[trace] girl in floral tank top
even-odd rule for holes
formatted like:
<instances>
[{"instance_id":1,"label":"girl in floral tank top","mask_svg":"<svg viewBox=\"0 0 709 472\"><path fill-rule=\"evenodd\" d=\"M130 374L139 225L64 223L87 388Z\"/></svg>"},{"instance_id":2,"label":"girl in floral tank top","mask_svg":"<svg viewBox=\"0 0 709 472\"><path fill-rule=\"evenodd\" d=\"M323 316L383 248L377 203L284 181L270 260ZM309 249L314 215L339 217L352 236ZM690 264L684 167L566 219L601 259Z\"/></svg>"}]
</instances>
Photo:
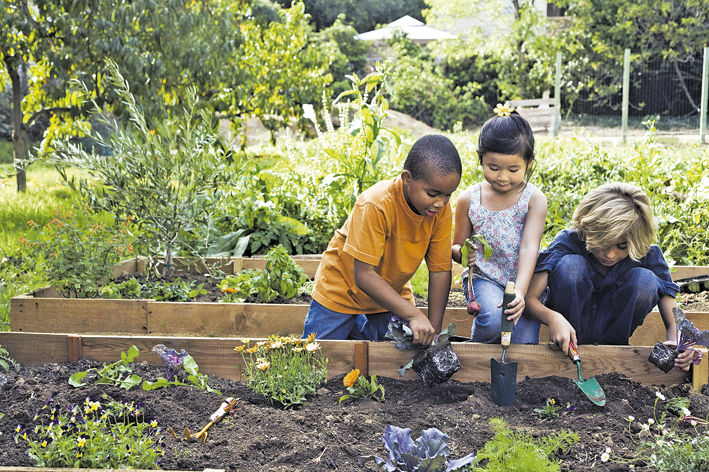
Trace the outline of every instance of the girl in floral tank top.
<instances>
[{"instance_id":1,"label":"girl in floral tank top","mask_svg":"<svg viewBox=\"0 0 709 472\"><path fill-rule=\"evenodd\" d=\"M453 259L467 267L462 274L463 289L468 303L472 299L468 290L468 278L472 270L474 298L482 308L473 325L472 338L474 342L500 343L501 333L502 300L505 286L509 280L515 282L515 298L505 311L505 315L516 323L511 338L512 343L538 343L540 323L524 316L524 299L532 277L541 240L547 209L546 196L527 180L532 170L534 158L534 135L526 120L506 106L499 105L495 110L497 115L486 122L481 130L477 151L485 180L470 187L460 195L457 202L452 250ZM493 249L492 255L486 262L481 245L476 244L467 261L461 261L461 246L474 234L482 234Z\"/></svg>"}]
</instances>

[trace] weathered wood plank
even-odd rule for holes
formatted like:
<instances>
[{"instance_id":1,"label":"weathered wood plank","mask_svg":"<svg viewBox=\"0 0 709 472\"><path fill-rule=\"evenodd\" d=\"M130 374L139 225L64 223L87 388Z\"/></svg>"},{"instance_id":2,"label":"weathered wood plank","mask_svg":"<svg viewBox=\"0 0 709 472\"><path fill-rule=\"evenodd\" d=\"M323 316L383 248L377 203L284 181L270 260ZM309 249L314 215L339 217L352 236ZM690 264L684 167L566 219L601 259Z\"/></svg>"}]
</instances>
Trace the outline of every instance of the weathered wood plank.
<instances>
[{"instance_id":1,"label":"weathered wood plank","mask_svg":"<svg viewBox=\"0 0 709 472\"><path fill-rule=\"evenodd\" d=\"M266 337L273 334L300 336L303 332L304 322L308 309L308 305L245 304L152 302L148 303L148 335L193 336L215 336Z\"/></svg>"},{"instance_id":2,"label":"weathered wood plank","mask_svg":"<svg viewBox=\"0 0 709 472\"><path fill-rule=\"evenodd\" d=\"M135 345L141 352L139 360L161 365L161 359L150 350L159 343L174 349L186 349L198 364L202 373L242 381L243 359L234 349L241 341L230 338L121 336L103 336L89 335L80 337L83 355L101 362L116 362L131 345ZM693 385L703 385L708 377L709 358L705 357L699 366L695 366L691 374L674 369L666 374L647 361L652 348L625 346L579 346L584 378L617 371L645 385L674 384L684 383L694 379ZM33 365L51 362L68 362L66 335L4 332L0 334L0 345L7 349L11 357L22 364ZM511 345L505 361L518 363L518 382L527 377L543 377L553 375L576 378L576 367L567 357L545 345ZM490 382L490 358L500 359L502 352L500 346L476 343L452 343L461 363L461 370L452 377L463 382ZM397 378L396 370L408 362L415 354L410 351L398 351L393 342L368 342L367 370L369 374ZM346 373L355 367L362 354L361 348L356 347L363 341L318 341L328 361L328 376L332 377ZM418 375L410 370L404 378L415 379Z\"/></svg>"},{"instance_id":3,"label":"weathered wood plank","mask_svg":"<svg viewBox=\"0 0 709 472\"><path fill-rule=\"evenodd\" d=\"M690 374L674 369L666 374L647 361L651 351L651 347L607 346L579 346L579 353L582 359L582 373L585 379L604 373L619 372L645 385L686 383L690 380ZM577 379L577 369L569 358L545 345L512 345L508 350L505 361L518 363L517 382L527 377L544 377L553 375ZM452 343L461 364L461 369L451 378L464 382L471 382L475 381L490 382L490 359L500 360L502 351L500 346L476 343ZM392 343L371 342L370 345L369 372L379 376L398 377L396 370L406 364L415 354L410 351L398 351ZM418 375L410 370L403 379L415 379ZM707 362L705 359L703 363L706 369Z\"/></svg>"},{"instance_id":4,"label":"weathered wood plank","mask_svg":"<svg viewBox=\"0 0 709 472\"><path fill-rule=\"evenodd\" d=\"M147 300L112 300L90 299L37 298L18 297L11 299L11 313L10 322L12 331L59 333L101 333L110 332L134 334L146 334L146 328Z\"/></svg>"},{"instance_id":5,"label":"weathered wood plank","mask_svg":"<svg viewBox=\"0 0 709 472\"><path fill-rule=\"evenodd\" d=\"M0 345L7 350L10 357L22 365L36 365L55 362L60 363L64 363L69 362L67 336L66 334L31 333L13 332L0 332Z\"/></svg>"}]
</instances>

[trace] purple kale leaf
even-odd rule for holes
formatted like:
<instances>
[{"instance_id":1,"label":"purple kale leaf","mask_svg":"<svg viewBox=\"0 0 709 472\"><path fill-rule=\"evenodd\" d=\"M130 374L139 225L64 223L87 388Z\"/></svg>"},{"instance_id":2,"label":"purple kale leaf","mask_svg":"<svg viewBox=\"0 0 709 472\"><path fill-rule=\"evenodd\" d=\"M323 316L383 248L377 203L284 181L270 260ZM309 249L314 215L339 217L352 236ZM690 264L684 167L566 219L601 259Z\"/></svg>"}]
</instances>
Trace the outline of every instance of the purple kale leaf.
<instances>
[{"instance_id":1,"label":"purple kale leaf","mask_svg":"<svg viewBox=\"0 0 709 472\"><path fill-rule=\"evenodd\" d=\"M164 365L166 374L166 379L169 381L183 366L184 358L189 354L183 349L178 353L175 349L167 348L163 344L159 344L153 347L152 351L160 355Z\"/></svg>"}]
</instances>

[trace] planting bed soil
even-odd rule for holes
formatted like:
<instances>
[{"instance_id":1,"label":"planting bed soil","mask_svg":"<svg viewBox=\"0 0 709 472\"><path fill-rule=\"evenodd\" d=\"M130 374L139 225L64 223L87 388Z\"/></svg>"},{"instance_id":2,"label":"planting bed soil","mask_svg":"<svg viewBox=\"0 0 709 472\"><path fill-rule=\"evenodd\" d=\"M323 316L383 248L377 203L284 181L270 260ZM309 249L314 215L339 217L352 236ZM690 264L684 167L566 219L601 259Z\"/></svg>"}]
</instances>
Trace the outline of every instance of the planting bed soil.
<instances>
[{"instance_id":1,"label":"planting bed soil","mask_svg":"<svg viewBox=\"0 0 709 472\"><path fill-rule=\"evenodd\" d=\"M159 466L166 470L200 471L206 468L225 469L229 471L343 471L376 470L372 462L362 467L357 464L358 455L387 456L381 437L388 424L411 429L414 440L424 429L435 427L450 437L451 458L456 459L477 451L493 436L489 418L503 417L513 429L523 428L536 438L568 428L580 435L580 441L561 457L561 471L628 471L628 465L601 461L601 456L609 446L616 455L630 456L635 449L636 433L629 437L628 416L636 418L630 429L637 433L640 423L652 419L657 390L668 400L679 396L691 398L691 413L703 419L709 412L709 401L706 384L701 393L690 389L688 384L669 386L646 387L618 373L595 375L608 400L604 407L594 406L571 379L560 377L527 378L516 385L516 402L510 407L498 407L490 401L490 384L482 382L463 383L451 380L430 388L420 380L404 380L384 377L379 379L386 389L385 404L366 399L337 403L345 392L341 375L331 378L302 409L282 410L248 390L244 383L211 377L209 384L222 392L224 397L185 386L164 388L149 392L136 387L128 391L111 386L95 385L75 388L66 383L70 375L101 365L85 357L70 364L44 364L6 373L9 382L0 389L0 412L5 415L0 421L0 466L34 466L23 440L16 444L13 438L18 424L30 425L33 417L52 395L56 405L83 404L86 398L144 402L148 415L153 415L162 431L164 455ZM226 395L244 401L243 408L211 427L205 444L181 440L186 427L194 433L203 427ZM550 397L562 406L560 418L543 421L533 409L542 407ZM144 362L133 365L133 372L147 381L165 374L161 367ZM639 462L634 471L650 471ZM667 424L672 424L677 417L670 413ZM167 431L171 426L178 436L177 440ZM658 419L664 408L660 401L657 413Z\"/></svg>"}]
</instances>

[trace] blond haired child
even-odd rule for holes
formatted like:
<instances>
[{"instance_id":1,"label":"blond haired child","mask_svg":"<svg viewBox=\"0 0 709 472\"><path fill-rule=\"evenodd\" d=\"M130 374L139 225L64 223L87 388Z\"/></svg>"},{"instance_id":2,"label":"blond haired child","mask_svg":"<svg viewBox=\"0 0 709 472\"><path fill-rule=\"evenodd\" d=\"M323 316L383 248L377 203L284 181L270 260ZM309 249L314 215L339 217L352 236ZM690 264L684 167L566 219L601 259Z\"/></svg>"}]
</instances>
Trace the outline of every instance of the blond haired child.
<instances>
[{"instance_id":1,"label":"blond haired child","mask_svg":"<svg viewBox=\"0 0 709 472\"><path fill-rule=\"evenodd\" d=\"M592 190L582 200L574 213L570 229L560 231L546 250L540 253L526 299L528 314L548 326L550 340L557 343L564 352L568 352L569 341L578 344L604 344L627 345L632 334L654 307L658 306L665 326L667 341L675 341L676 326L672 310L679 287L672 281L669 268L660 249L654 242L656 230L650 200L641 189L626 183L609 183ZM674 365L686 370L691 362L691 351L685 351L678 358Z\"/></svg>"},{"instance_id":2,"label":"blond haired child","mask_svg":"<svg viewBox=\"0 0 709 472\"><path fill-rule=\"evenodd\" d=\"M523 117L498 104L497 114L483 125L480 133L477 152L485 180L463 191L457 200L452 250L452 259L461 263L461 245L475 233L482 234L493 248L492 257L485 261L482 246L476 245L464 265L468 265L461 276L467 301L471 300L468 285L469 277L473 277L473 291L481 309L474 322L472 333L472 341L490 343L501 342L501 311L504 288L509 280L515 282L515 298L504 311L509 320L514 320L515 326L511 338L511 343L538 343L540 323L523 315L527 290L532 277L543 231L547 209L546 196L528 181L534 163L534 137L530 125Z\"/></svg>"}]
</instances>

